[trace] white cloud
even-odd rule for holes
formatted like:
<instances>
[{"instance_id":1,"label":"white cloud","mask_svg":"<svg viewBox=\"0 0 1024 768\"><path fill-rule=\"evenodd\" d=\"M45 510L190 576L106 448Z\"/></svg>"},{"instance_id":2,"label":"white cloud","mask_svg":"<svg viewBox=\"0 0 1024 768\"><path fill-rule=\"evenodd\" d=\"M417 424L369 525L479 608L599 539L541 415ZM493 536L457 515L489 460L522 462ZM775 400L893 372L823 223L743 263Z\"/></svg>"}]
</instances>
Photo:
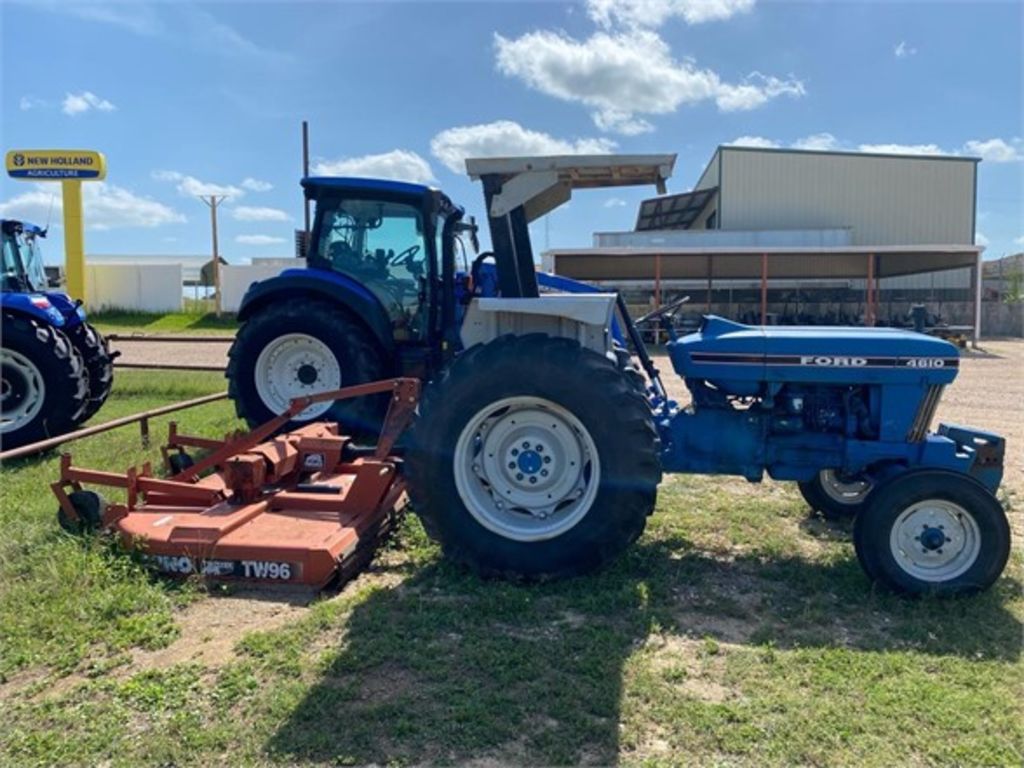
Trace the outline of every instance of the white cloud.
<instances>
[{"instance_id":1,"label":"white cloud","mask_svg":"<svg viewBox=\"0 0 1024 768\"><path fill-rule=\"evenodd\" d=\"M247 190L255 192L264 192L273 189L273 185L269 182L250 177L246 177L240 184L241 187Z\"/></svg>"},{"instance_id":2,"label":"white cloud","mask_svg":"<svg viewBox=\"0 0 1024 768\"><path fill-rule=\"evenodd\" d=\"M185 216L166 205L105 182L94 182L83 185L83 212L86 228L101 230L124 228L153 227L168 224L186 222ZM42 183L0 204L0 216L33 221L42 226L48 221L60 222L62 207L60 192L51 185Z\"/></svg>"},{"instance_id":3,"label":"white cloud","mask_svg":"<svg viewBox=\"0 0 1024 768\"><path fill-rule=\"evenodd\" d=\"M840 149L840 144L836 137L830 133L822 132L804 137L793 142L791 146L796 149L827 151L837 150Z\"/></svg>"},{"instance_id":4,"label":"white cloud","mask_svg":"<svg viewBox=\"0 0 1024 768\"><path fill-rule=\"evenodd\" d=\"M941 148L934 144L909 144L890 143L888 144L862 144L858 146L858 151L867 153L890 154L917 155L940 155L947 154Z\"/></svg>"},{"instance_id":5,"label":"white cloud","mask_svg":"<svg viewBox=\"0 0 1024 768\"><path fill-rule=\"evenodd\" d=\"M1018 245L1024 246L1024 235L1023 235L1014 239L1014 243Z\"/></svg>"},{"instance_id":6,"label":"white cloud","mask_svg":"<svg viewBox=\"0 0 1024 768\"><path fill-rule=\"evenodd\" d=\"M19 109L23 111L28 111L33 109L49 107L49 103L44 100L33 96L22 96L19 101Z\"/></svg>"},{"instance_id":7,"label":"white cloud","mask_svg":"<svg viewBox=\"0 0 1024 768\"><path fill-rule=\"evenodd\" d=\"M587 0L587 11L591 19L607 29L617 23L630 27L643 27L652 28L659 27L672 17L682 18L688 25L727 19L736 14L749 11L754 5L754 0Z\"/></svg>"},{"instance_id":8,"label":"white cloud","mask_svg":"<svg viewBox=\"0 0 1024 768\"><path fill-rule=\"evenodd\" d=\"M495 34L496 66L501 74L519 79L532 89L564 101L580 103L590 108L595 124L603 130L618 130L630 135L650 130L650 123L635 115L655 115L672 113L681 105L713 100L722 112L752 109L780 96L800 97L805 93L803 84L793 78L785 80L755 72L739 83L726 83L712 70L699 68L691 59L676 60L663 39L650 30L632 29L626 32L610 34L601 31L582 41L552 31L533 31L513 40Z\"/></svg>"},{"instance_id":9,"label":"white cloud","mask_svg":"<svg viewBox=\"0 0 1024 768\"><path fill-rule=\"evenodd\" d=\"M910 46L904 41L900 41L894 48L893 52L896 58L906 58L917 54L917 49Z\"/></svg>"},{"instance_id":10,"label":"white cloud","mask_svg":"<svg viewBox=\"0 0 1024 768\"><path fill-rule=\"evenodd\" d=\"M416 153L408 150L396 149L386 153L375 154L332 160L321 159L314 163L313 170L315 174L331 176L347 176L383 178L425 184L435 181L433 172L427 160Z\"/></svg>"},{"instance_id":11,"label":"white cloud","mask_svg":"<svg viewBox=\"0 0 1024 768\"><path fill-rule=\"evenodd\" d=\"M603 138L585 138L573 140L560 139L545 133L528 129L513 121L501 120L490 123L449 128L435 135L431 142L431 153L450 170L457 174L465 174L464 160L468 157L497 157L525 155L608 154L617 146L614 142Z\"/></svg>"},{"instance_id":12,"label":"white cloud","mask_svg":"<svg viewBox=\"0 0 1024 768\"><path fill-rule=\"evenodd\" d=\"M719 84L715 101L720 110L726 112L752 110L779 96L802 97L806 93L803 83L795 79L783 80L773 76L767 76L755 71L746 77L742 83L735 85L723 83Z\"/></svg>"},{"instance_id":13,"label":"white cloud","mask_svg":"<svg viewBox=\"0 0 1024 768\"><path fill-rule=\"evenodd\" d=\"M731 146L751 147L764 148L777 148L780 146L778 142L761 136L755 136L745 135L739 137L728 143Z\"/></svg>"},{"instance_id":14,"label":"white cloud","mask_svg":"<svg viewBox=\"0 0 1024 768\"><path fill-rule=\"evenodd\" d=\"M238 186L213 183L200 180L192 176L175 171L159 170L152 173L153 178L160 181L176 182L176 189L180 194L188 196L209 196L214 195L228 197L236 199L243 197L246 193Z\"/></svg>"},{"instance_id":15,"label":"white cloud","mask_svg":"<svg viewBox=\"0 0 1024 768\"><path fill-rule=\"evenodd\" d=\"M627 202L621 198L613 197L608 199L603 203L603 207L607 208L622 207L626 206Z\"/></svg>"},{"instance_id":16,"label":"white cloud","mask_svg":"<svg viewBox=\"0 0 1024 768\"><path fill-rule=\"evenodd\" d=\"M975 232L975 244L985 247L989 247L990 243L989 239L981 232Z\"/></svg>"},{"instance_id":17,"label":"white cloud","mask_svg":"<svg viewBox=\"0 0 1024 768\"><path fill-rule=\"evenodd\" d=\"M232 209L231 213L234 219L241 221L289 221L292 217L286 212L279 209L268 207L238 206Z\"/></svg>"},{"instance_id":18,"label":"white cloud","mask_svg":"<svg viewBox=\"0 0 1024 768\"><path fill-rule=\"evenodd\" d=\"M90 91L84 91L76 94L67 93L62 103L62 110L65 114L73 116L93 110L108 112L117 109L110 101L99 97Z\"/></svg>"},{"instance_id":19,"label":"white cloud","mask_svg":"<svg viewBox=\"0 0 1024 768\"><path fill-rule=\"evenodd\" d=\"M1024 153L1021 148L1021 139L1014 139L1011 143L998 138L984 140L969 140L964 144L964 153L980 157L985 161L999 163L1014 162L1024 160Z\"/></svg>"},{"instance_id":20,"label":"white cloud","mask_svg":"<svg viewBox=\"0 0 1024 768\"><path fill-rule=\"evenodd\" d=\"M263 45L247 37L238 30L217 18L210 12L194 5L181 4L181 10L185 23L185 34L190 43L223 57L234 59L245 59L273 66L289 65L293 58L290 54Z\"/></svg>"},{"instance_id":21,"label":"white cloud","mask_svg":"<svg viewBox=\"0 0 1024 768\"><path fill-rule=\"evenodd\" d=\"M235 242L240 244L257 246L281 244L287 242L287 238L260 234L252 234L250 235L239 235L235 237Z\"/></svg>"}]
</instances>

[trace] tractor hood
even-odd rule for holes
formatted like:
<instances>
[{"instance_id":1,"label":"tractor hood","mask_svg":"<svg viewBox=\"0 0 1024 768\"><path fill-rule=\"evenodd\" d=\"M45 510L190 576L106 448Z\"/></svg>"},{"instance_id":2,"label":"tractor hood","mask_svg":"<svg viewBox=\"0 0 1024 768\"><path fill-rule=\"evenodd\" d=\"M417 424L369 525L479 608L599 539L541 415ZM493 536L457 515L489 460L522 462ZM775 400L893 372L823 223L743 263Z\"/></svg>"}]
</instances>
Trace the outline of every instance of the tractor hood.
<instances>
[{"instance_id":1,"label":"tractor hood","mask_svg":"<svg viewBox=\"0 0 1024 768\"><path fill-rule=\"evenodd\" d=\"M914 332L895 329L834 327L768 327L743 325L713 315L705 316L698 331L671 342L668 349L675 371L685 378L707 380L729 393L748 394L753 382L815 382L841 384L894 383L917 384L948 384L955 378L959 361L958 349L946 341Z\"/></svg>"}]
</instances>

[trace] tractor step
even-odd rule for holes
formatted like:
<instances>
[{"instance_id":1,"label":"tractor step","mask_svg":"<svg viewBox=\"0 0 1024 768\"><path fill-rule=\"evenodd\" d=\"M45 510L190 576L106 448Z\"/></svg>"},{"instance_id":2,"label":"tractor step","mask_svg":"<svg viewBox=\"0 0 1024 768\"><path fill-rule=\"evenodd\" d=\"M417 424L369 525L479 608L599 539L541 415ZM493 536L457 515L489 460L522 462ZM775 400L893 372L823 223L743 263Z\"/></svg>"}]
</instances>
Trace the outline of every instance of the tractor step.
<instances>
[{"instance_id":1,"label":"tractor step","mask_svg":"<svg viewBox=\"0 0 1024 768\"><path fill-rule=\"evenodd\" d=\"M67 454L62 459L60 480L52 486L61 506L62 525L76 530L93 526L113 532L128 546L138 550L157 571L170 575L322 587L337 577L349 579L368 561L379 542L393 529L407 501L399 460L391 455L395 440L412 417L418 399L419 381L394 379L325 393L296 401L286 413L250 432L221 441L182 435L173 424L163 452L170 478L154 478L149 465L120 474L76 468ZM376 448L356 447L334 422L316 422L277 436L273 433L312 403L391 391L392 396ZM126 502L107 504L99 495L83 489L86 484L125 489ZM184 450L192 446L212 452L196 462Z\"/></svg>"}]
</instances>

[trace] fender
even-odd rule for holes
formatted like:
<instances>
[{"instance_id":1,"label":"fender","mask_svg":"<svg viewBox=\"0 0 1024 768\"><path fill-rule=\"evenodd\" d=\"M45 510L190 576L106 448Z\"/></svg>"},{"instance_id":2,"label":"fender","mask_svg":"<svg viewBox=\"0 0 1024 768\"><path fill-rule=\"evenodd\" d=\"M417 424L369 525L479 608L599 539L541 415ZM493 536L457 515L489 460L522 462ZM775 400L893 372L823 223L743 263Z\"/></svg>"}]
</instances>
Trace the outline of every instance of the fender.
<instances>
[{"instance_id":1,"label":"fender","mask_svg":"<svg viewBox=\"0 0 1024 768\"><path fill-rule=\"evenodd\" d=\"M253 283L243 296L238 313L238 321L245 321L259 308L271 302L286 301L309 297L323 298L348 309L371 333L376 341L389 353L394 352L394 342L390 320L385 309L375 295L356 280L333 271L314 268L286 269L276 277Z\"/></svg>"},{"instance_id":2,"label":"fender","mask_svg":"<svg viewBox=\"0 0 1024 768\"><path fill-rule=\"evenodd\" d=\"M64 314L59 307L55 305L45 293L3 293L0 297L0 304L4 314L18 315L30 318L48 326L63 328L68 324Z\"/></svg>"}]
</instances>

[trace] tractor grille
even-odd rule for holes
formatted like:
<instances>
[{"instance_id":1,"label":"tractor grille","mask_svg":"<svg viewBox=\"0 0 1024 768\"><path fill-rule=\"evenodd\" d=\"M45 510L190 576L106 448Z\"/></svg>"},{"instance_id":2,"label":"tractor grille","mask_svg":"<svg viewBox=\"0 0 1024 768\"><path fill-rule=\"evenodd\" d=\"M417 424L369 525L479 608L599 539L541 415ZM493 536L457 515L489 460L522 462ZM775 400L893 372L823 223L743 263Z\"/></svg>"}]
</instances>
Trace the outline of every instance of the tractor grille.
<instances>
[{"instance_id":1,"label":"tractor grille","mask_svg":"<svg viewBox=\"0 0 1024 768\"><path fill-rule=\"evenodd\" d=\"M931 385L921 403L913 423L907 435L907 440L913 444L924 440L941 398L943 385Z\"/></svg>"}]
</instances>

